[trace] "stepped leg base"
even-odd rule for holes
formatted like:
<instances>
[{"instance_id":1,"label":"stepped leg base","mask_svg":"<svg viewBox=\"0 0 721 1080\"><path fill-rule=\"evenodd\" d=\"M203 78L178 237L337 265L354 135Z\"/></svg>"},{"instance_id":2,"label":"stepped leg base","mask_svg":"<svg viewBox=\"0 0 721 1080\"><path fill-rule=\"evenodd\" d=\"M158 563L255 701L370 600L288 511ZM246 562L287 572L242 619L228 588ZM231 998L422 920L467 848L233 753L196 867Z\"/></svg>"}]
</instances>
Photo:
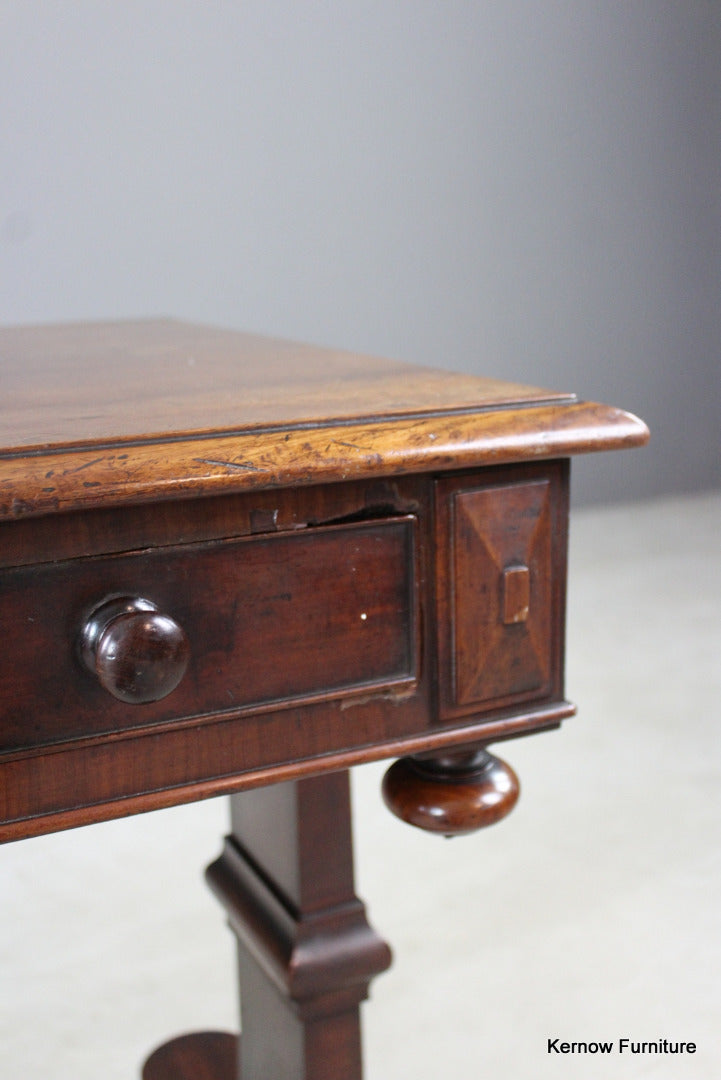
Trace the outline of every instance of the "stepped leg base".
<instances>
[{"instance_id":1,"label":"stepped leg base","mask_svg":"<svg viewBox=\"0 0 721 1080\"><path fill-rule=\"evenodd\" d=\"M199 1032L178 1037L160 1046L148 1059L142 1071L142 1080L240 1080L239 1065L239 1036L221 1032Z\"/></svg>"}]
</instances>

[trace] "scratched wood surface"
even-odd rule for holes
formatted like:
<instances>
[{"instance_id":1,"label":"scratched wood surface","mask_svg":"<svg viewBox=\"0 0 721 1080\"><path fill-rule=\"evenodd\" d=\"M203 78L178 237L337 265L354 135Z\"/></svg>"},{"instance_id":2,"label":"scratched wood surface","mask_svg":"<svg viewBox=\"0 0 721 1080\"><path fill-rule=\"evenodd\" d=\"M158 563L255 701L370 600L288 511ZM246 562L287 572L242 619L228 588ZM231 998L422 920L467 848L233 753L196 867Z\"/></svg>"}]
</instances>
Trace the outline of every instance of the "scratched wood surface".
<instances>
[{"instance_id":1,"label":"scratched wood surface","mask_svg":"<svg viewBox=\"0 0 721 1080\"><path fill-rule=\"evenodd\" d=\"M0 329L0 367L3 383L0 448L76 445L144 438L315 423L363 417L370 418L524 401L565 400L569 397L534 388L429 369L363 355L160 319Z\"/></svg>"},{"instance_id":2,"label":"scratched wood surface","mask_svg":"<svg viewBox=\"0 0 721 1080\"><path fill-rule=\"evenodd\" d=\"M160 499L432 471L635 446L647 440L646 426L627 413L536 388L233 332L194 326L170 320L0 328L0 518L19 518L79 508L156 501Z\"/></svg>"}]
</instances>

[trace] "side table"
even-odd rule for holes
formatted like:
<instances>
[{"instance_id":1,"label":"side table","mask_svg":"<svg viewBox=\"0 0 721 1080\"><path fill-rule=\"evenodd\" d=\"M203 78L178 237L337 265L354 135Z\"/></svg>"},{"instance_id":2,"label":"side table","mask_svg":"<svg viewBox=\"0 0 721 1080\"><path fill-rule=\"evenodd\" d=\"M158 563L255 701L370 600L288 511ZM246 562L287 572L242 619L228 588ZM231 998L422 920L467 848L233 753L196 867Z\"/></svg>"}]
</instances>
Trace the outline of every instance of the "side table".
<instances>
[{"instance_id":1,"label":"side table","mask_svg":"<svg viewBox=\"0 0 721 1080\"><path fill-rule=\"evenodd\" d=\"M453 836L496 822L512 809L520 788L511 768L486 749L493 743L555 727L575 712L563 689L569 458L574 454L641 446L649 435L642 422L625 412L549 391L167 320L0 329L0 626L0 840L7 841L226 793L231 795L231 833L207 875L237 938L242 1000L242 1036L213 1032L182 1036L156 1050L144 1067L144 1080L352 1080L361 1078L359 1008L372 977L390 964L389 948L370 927L354 890L348 769L356 763L390 758L382 792L389 809L411 825Z\"/></svg>"}]
</instances>

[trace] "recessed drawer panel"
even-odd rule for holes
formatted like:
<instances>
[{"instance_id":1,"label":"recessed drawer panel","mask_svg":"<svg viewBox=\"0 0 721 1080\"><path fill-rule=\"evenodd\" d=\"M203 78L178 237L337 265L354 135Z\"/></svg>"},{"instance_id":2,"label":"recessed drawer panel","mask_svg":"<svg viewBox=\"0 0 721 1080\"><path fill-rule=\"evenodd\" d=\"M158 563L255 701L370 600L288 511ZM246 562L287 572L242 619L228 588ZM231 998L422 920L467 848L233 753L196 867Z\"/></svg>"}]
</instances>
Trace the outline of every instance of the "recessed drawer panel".
<instances>
[{"instance_id":1,"label":"recessed drawer panel","mask_svg":"<svg viewBox=\"0 0 721 1080\"><path fill-rule=\"evenodd\" d=\"M5 631L0 666L0 753L206 715L288 707L305 701L413 681L416 665L414 518L404 517L192 545L3 571L0 577L0 621ZM177 686L160 699L138 704L119 700L104 688L82 659L79 640L90 613L105 601L109 611L117 597L135 597L147 601L182 630L187 642L187 665ZM152 635L139 619L139 633L145 634L143 663L155 665ZM117 662L112 641L106 649L111 665Z\"/></svg>"},{"instance_id":2,"label":"recessed drawer panel","mask_svg":"<svg viewBox=\"0 0 721 1080\"><path fill-rule=\"evenodd\" d=\"M538 470L492 470L474 477L439 481L439 617L447 632L440 635L441 705L443 716L453 717L507 707L523 701L548 698L561 692L566 524L564 470L554 465Z\"/></svg>"}]
</instances>

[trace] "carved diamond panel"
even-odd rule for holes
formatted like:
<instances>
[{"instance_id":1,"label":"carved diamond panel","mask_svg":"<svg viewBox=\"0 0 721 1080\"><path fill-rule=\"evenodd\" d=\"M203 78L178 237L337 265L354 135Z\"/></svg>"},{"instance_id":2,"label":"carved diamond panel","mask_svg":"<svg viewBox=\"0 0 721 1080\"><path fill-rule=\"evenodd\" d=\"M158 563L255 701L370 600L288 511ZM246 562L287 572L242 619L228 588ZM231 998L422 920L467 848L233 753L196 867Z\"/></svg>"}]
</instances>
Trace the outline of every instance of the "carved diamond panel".
<instances>
[{"instance_id":1,"label":"carved diamond panel","mask_svg":"<svg viewBox=\"0 0 721 1080\"><path fill-rule=\"evenodd\" d=\"M546 478L532 481L456 492L453 498L453 533L452 574L454 694L456 706L465 706L530 694L542 695L550 690L552 639L551 629L552 611L551 484Z\"/></svg>"}]
</instances>

